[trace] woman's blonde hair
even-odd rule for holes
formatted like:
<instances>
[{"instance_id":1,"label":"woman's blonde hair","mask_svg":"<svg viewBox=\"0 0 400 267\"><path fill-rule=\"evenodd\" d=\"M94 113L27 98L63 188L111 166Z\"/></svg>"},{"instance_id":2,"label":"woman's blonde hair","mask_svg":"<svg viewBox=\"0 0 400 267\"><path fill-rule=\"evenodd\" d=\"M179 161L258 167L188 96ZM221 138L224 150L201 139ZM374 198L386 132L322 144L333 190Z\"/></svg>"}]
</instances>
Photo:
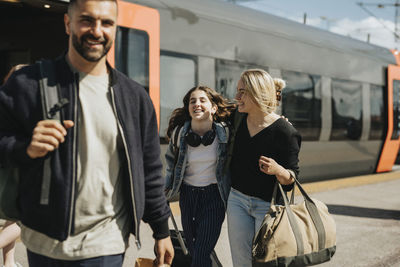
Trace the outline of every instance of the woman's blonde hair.
<instances>
[{"instance_id":1,"label":"woman's blonde hair","mask_svg":"<svg viewBox=\"0 0 400 267\"><path fill-rule=\"evenodd\" d=\"M253 101L263 112L268 113L275 111L281 99L281 91L286 85L285 81L281 79L277 78L273 78L265 71L261 69L250 69L243 72L240 78L243 84L245 90L248 95Z\"/></svg>"}]
</instances>

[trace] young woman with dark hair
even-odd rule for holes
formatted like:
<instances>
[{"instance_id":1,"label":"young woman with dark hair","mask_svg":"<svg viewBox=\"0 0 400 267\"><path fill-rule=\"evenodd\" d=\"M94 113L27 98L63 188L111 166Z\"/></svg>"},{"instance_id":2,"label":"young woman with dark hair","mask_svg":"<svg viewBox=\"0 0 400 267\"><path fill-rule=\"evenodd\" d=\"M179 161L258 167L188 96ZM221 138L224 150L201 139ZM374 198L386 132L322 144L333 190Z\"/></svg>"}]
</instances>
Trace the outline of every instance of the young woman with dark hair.
<instances>
[{"instance_id":1,"label":"young woman with dark hair","mask_svg":"<svg viewBox=\"0 0 400 267\"><path fill-rule=\"evenodd\" d=\"M210 87L200 86L190 89L183 99L184 106L173 111L167 132L170 141L166 156L167 165L166 184L167 196L170 200L179 193L179 203L181 211L182 224L189 252L192 257L192 267L211 267L210 255L218 240L224 218L230 186L229 178L223 172L226 157L229 131L224 122L235 107ZM177 145L173 143L176 138ZM179 137L174 138L175 134Z\"/></svg>"}]
</instances>

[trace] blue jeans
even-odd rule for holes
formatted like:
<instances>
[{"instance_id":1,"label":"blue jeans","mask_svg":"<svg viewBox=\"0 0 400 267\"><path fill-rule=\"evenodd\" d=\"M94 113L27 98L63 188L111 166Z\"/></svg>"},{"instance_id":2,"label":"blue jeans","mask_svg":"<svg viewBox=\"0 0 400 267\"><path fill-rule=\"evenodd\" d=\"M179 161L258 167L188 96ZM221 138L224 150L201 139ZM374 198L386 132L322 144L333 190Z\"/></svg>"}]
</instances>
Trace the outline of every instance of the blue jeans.
<instances>
[{"instance_id":1,"label":"blue jeans","mask_svg":"<svg viewBox=\"0 0 400 267\"><path fill-rule=\"evenodd\" d=\"M123 262L124 258L124 254L113 255L103 256L92 258L73 261L60 260L54 259L41 255L32 252L27 249L28 262L30 267L122 267Z\"/></svg>"},{"instance_id":2,"label":"blue jeans","mask_svg":"<svg viewBox=\"0 0 400 267\"><path fill-rule=\"evenodd\" d=\"M259 229L266 213L267 213L270 207L270 202L267 202L259 198L246 195L231 187L231 189L228 200L227 212L228 232L233 265L235 267L252 267L252 242L255 235Z\"/></svg>"}]
</instances>

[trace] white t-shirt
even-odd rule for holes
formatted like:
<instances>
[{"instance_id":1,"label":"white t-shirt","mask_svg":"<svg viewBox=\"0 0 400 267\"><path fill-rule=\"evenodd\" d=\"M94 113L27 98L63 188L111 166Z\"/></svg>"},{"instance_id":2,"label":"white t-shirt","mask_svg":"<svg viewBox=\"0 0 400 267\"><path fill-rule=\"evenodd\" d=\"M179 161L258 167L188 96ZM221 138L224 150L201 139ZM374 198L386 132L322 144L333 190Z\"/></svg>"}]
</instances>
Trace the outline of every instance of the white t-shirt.
<instances>
[{"instance_id":1,"label":"white t-shirt","mask_svg":"<svg viewBox=\"0 0 400 267\"><path fill-rule=\"evenodd\" d=\"M217 183L216 176L217 154L218 140L217 136L211 145L205 146L201 144L197 147L192 147L188 145L187 154L188 157L187 162L186 170L185 171L184 182L192 186L196 186L200 187L207 186L211 184Z\"/></svg>"}]
</instances>

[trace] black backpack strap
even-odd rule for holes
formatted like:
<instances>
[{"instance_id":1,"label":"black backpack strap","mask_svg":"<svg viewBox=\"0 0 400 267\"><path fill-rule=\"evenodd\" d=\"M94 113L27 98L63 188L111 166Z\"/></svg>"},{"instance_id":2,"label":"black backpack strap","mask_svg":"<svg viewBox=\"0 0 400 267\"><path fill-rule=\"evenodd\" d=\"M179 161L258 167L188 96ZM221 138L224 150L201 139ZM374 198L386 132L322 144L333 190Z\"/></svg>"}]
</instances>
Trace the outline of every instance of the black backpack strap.
<instances>
[{"instance_id":1,"label":"black backpack strap","mask_svg":"<svg viewBox=\"0 0 400 267\"><path fill-rule=\"evenodd\" d=\"M50 119L57 120L61 122L63 121L61 109L70 102L65 98L60 99L60 89L56 79L55 71L55 67L53 62L49 60L42 60L37 62L39 66L40 72L40 78L39 82L41 99L42 103L43 119L45 120Z\"/></svg>"},{"instance_id":2,"label":"black backpack strap","mask_svg":"<svg viewBox=\"0 0 400 267\"><path fill-rule=\"evenodd\" d=\"M177 158L177 157L179 153L180 139L181 134L183 125L178 125L174 130L172 134L172 143L174 151L175 159L176 162Z\"/></svg>"},{"instance_id":3,"label":"black backpack strap","mask_svg":"<svg viewBox=\"0 0 400 267\"><path fill-rule=\"evenodd\" d=\"M178 160L179 152L179 146L180 138L182 130L183 125L178 125L173 131L171 137L171 139L173 147L174 159L174 163L172 172L172 176L174 179L175 175L175 171Z\"/></svg>"},{"instance_id":4,"label":"black backpack strap","mask_svg":"<svg viewBox=\"0 0 400 267\"><path fill-rule=\"evenodd\" d=\"M62 123L63 119L61 109L70 102L64 98L60 100L60 89L56 78L55 67L52 61L48 60L42 60L37 62L39 66L40 74L39 84L43 115L43 120L56 120ZM51 179L51 155L44 160L42 185L41 188L40 204L45 205L49 204L50 189Z\"/></svg>"}]
</instances>

